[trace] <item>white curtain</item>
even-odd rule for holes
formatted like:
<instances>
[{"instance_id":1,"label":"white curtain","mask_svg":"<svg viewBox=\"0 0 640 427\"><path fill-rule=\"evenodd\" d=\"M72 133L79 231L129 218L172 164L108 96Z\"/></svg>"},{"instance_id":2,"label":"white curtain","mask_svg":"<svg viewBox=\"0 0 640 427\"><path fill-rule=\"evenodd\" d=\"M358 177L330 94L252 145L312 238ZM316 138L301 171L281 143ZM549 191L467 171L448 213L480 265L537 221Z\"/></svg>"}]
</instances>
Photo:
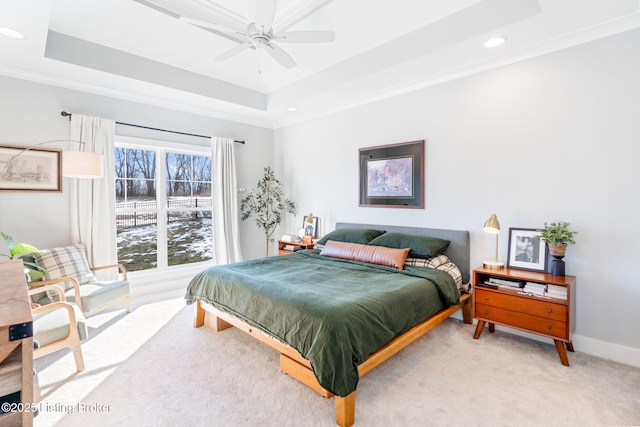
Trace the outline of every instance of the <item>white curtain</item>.
<instances>
[{"instance_id":1,"label":"white curtain","mask_svg":"<svg viewBox=\"0 0 640 427\"><path fill-rule=\"evenodd\" d=\"M242 261L239 237L239 215L236 177L234 139L214 137L211 141L212 151L212 207L214 243L214 254L215 260L218 265Z\"/></svg>"},{"instance_id":2,"label":"white curtain","mask_svg":"<svg viewBox=\"0 0 640 427\"><path fill-rule=\"evenodd\" d=\"M69 184L71 195L71 237L74 244L80 243L85 247L88 260L91 266L111 265L117 262L117 252L115 214L114 149L115 127L115 121L73 113L71 119L71 139L77 141L84 141L86 151L99 153L103 155L103 163L104 177L96 179L71 179Z\"/></svg>"}]
</instances>

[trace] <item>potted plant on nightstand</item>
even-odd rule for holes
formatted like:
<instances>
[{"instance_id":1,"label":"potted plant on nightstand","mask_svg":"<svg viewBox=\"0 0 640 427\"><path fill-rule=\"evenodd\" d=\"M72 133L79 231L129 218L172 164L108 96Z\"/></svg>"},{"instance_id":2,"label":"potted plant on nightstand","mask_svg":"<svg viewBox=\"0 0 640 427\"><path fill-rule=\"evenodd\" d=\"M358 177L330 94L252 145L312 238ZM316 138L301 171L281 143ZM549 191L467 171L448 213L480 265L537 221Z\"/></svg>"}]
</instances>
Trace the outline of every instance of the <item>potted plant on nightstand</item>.
<instances>
[{"instance_id":1,"label":"potted plant on nightstand","mask_svg":"<svg viewBox=\"0 0 640 427\"><path fill-rule=\"evenodd\" d=\"M536 230L540 233L533 237L539 238L547 243L549 248L549 251L553 257L551 272L554 275L561 276L565 276L565 264L562 259L565 255L567 246L570 244L576 244L573 238L578 232L569 230L569 222L559 221L558 222L544 223L545 228L540 230Z\"/></svg>"}]
</instances>

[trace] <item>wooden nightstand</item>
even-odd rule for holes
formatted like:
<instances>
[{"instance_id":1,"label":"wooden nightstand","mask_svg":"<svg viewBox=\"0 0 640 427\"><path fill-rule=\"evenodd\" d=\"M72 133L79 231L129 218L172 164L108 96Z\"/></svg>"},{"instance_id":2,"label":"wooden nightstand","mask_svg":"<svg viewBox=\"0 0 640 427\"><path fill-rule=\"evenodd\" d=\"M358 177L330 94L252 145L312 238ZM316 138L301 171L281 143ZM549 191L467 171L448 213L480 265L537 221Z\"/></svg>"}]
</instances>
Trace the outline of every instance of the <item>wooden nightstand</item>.
<instances>
[{"instance_id":1,"label":"wooden nightstand","mask_svg":"<svg viewBox=\"0 0 640 427\"><path fill-rule=\"evenodd\" d=\"M284 249L289 246L296 249L300 248L301 249L314 249L314 243L292 242L286 242L278 239L278 255L287 255L295 253L293 249Z\"/></svg>"},{"instance_id":2,"label":"wooden nightstand","mask_svg":"<svg viewBox=\"0 0 640 427\"><path fill-rule=\"evenodd\" d=\"M493 333L495 324L518 329L553 339L562 364L569 367L569 363L565 348L572 352L574 351L571 337L575 329L575 288L576 280L575 276L555 276L550 274L513 269L492 269L478 268L473 271L472 281L473 285L474 318L479 319L473 339L478 339L482 333L485 323L489 322L489 330ZM566 288L567 294L567 299L545 297L528 295L517 289L505 287L493 288L481 286L491 278L555 285Z\"/></svg>"}]
</instances>

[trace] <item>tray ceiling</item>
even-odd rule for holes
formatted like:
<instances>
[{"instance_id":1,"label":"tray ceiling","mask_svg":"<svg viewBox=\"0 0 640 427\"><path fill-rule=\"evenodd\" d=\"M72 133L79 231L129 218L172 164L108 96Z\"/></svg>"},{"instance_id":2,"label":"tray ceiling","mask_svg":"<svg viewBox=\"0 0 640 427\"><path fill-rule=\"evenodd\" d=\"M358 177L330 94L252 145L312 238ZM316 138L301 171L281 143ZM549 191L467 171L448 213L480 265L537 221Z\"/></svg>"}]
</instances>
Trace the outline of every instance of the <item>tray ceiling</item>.
<instances>
[{"instance_id":1,"label":"tray ceiling","mask_svg":"<svg viewBox=\"0 0 640 427\"><path fill-rule=\"evenodd\" d=\"M8 27L23 32L24 40L14 40L0 35L0 74L202 114L270 127L278 127L525 59L635 28L640 27L640 0L429 0L278 0L273 27L280 31L334 31L335 42L313 44L291 43L281 45L298 64L292 68L284 68L259 49L246 49L224 62L213 59L237 44L233 36L188 24L179 16L232 25L250 22L255 5L248 0L22 0L0 3L0 27ZM498 35L507 37L507 43L491 50L482 46L486 39ZM297 106L296 113L287 110Z\"/></svg>"}]
</instances>

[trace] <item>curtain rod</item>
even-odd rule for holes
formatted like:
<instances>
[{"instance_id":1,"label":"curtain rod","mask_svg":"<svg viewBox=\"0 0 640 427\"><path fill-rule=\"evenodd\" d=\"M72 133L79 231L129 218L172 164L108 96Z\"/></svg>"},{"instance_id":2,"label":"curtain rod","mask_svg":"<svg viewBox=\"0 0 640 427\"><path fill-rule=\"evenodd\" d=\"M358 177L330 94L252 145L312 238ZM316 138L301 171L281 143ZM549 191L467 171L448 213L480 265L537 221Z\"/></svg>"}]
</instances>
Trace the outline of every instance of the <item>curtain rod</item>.
<instances>
[{"instance_id":1,"label":"curtain rod","mask_svg":"<svg viewBox=\"0 0 640 427\"><path fill-rule=\"evenodd\" d=\"M134 127L151 130L171 133L189 136L204 138L210 139L211 136L202 135L183 132L163 129L134 124L127 123L121 122L116 121L116 124L127 126ZM61 115L64 117L69 117L69 120L71 120L72 113L67 112L62 110ZM235 143L245 144L245 140L234 140Z\"/></svg>"}]
</instances>

